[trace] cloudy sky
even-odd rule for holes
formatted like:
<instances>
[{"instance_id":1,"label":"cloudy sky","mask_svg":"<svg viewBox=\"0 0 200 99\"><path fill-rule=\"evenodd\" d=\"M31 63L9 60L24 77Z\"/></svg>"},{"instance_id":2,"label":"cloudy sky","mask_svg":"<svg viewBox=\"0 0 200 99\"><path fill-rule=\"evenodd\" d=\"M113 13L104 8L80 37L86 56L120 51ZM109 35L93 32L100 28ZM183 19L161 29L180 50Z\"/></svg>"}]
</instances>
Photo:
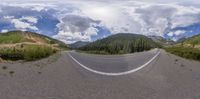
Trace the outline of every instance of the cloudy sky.
<instances>
[{"instance_id":1,"label":"cloudy sky","mask_svg":"<svg viewBox=\"0 0 200 99\"><path fill-rule=\"evenodd\" d=\"M154 35L172 39L177 40L183 37L189 37L200 33L200 1L196 0L63 0L58 2L58 0L5 0L1 0L0 7L0 32L5 32L13 30L33 31L39 33L50 36L65 42L66 43L72 43L76 41L93 41L100 38L106 37L106 36L118 33L133 33L147 35Z\"/></svg>"}]
</instances>

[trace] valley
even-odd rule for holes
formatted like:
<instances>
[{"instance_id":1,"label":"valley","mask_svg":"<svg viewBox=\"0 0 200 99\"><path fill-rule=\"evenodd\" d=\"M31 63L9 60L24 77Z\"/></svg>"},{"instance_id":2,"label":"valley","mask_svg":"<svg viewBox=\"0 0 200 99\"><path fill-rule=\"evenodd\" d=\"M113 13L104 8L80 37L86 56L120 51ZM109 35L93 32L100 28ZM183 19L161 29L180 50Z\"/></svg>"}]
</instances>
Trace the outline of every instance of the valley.
<instances>
[{"instance_id":1,"label":"valley","mask_svg":"<svg viewBox=\"0 0 200 99\"><path fill-rule=\"evenodd\" d=\"M190 98L194 99L199 97L200 86L199 85L200 81L199 77L200 69L200 62L194 60L198 60L194 56L199 54L198 43L192 44L195 46L185 46L193 39L191 38L180 43L169 44L168 41L160 40L160 38L157 40L142 35L130 34L121 34L110 36L101 40L98 40L94 42L79 42L72 48L68 45L61 42L42 35L26 32L17 31L6 34L2 34L0 37L0 53L1 57L0 70L0 97L4 99L49 99L53 98L58 99L67 99L65 98L74 99L80 98L87 99L120 99L124 98L129 99L135 98L138 99L142 98L143 99L167 99L171 98L176 99L184 99L183 96L187 94L185 99ZM195 59L193 60L189 60L185 57L185 53L190 56L189 59ZM184 50L181 48L188 48L188 50ZM178 56L181 56L185 58L182 58Z\"/></svg>"}]
</instances>

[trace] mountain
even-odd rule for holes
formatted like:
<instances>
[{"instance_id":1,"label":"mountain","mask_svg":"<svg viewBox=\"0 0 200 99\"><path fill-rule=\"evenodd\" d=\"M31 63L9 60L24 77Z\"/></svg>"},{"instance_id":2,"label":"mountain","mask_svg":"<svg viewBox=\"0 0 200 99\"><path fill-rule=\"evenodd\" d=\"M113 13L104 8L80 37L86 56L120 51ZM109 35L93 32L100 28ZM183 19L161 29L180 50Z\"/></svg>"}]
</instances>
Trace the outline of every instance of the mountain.
<instances>
[{"instance_id":1,"label":"mountain","mask_svg":"<svg viewBox=\"0 0 200 99\"><path fill-rule=\"evenodd\" d=\"M35 33L26 31L27 32L19 31L12 31L10 32L4 33L0 33L0 59L9 60L35 60L49 56L61 50L69 49L68 48L68 46L64 43L60 41L50 38L50 37Z\"/></svg>"},{"instance_id":2,"label":"mountain","mask_svg":"<svg viewBox=\"0 0 200 99\"><path fill-rule=\"evenodd\" d=\"M147 36L150 38L155 42L160 43L158 44L165 45L166 46L175 44L175 42L171 40L163 38L164 37L158 36Z\"/></svg>"},{"instance_id":3,"label":"mountain","mask_svg":"<svg viewBox=\"0 0 200 99\"><path fill-rule=\"evenodd\" d=\"M0 33L0 44L9 44L24 43L28 43L43 44L50 44L54 45L52 44L56 45L61 48L68 48L68 46L64 43L60 41L49 37L44 35L32 32L26 31L9 31L11 32L4 33Z\"/></svg>"},{"instance_id":4,"label":"mountain","mask_svg":"<svg viewBox=\"0 0 200 99\"><path fill-rule=\"evenodd\" d=\"M143 35L135 34L124 33L120 33L118 34L117 34L109 36L106 38L101 39L84 46L79 48L79 50L84 51L90 52L92 53L109 54L124 54L129 53L138 52L146 50L149 50L153 48L161 47L161 45L155 42L151 39Z\"/></svg>"},{"instance_id":5,"label":"mountain","mask_svg":"<svg viewBox=\"0 0 200 99\"><path fill-rule=\"evenodd\" d=\"M70 48L74 49L82 47L90 43L91 42L78 41L69 45L70 47Z\"/></svg>"},{"instance_id":6,"label":"mountain","mask_svg":"<svg viewBox=\"0 0 200 99\"><path fill-rule=\"evenodd\" d=\"M182 38L181 38L175 42L177 43L181 43L185 41L186 40L188 39L185 37Z\"/></svg>"}]
</instances>

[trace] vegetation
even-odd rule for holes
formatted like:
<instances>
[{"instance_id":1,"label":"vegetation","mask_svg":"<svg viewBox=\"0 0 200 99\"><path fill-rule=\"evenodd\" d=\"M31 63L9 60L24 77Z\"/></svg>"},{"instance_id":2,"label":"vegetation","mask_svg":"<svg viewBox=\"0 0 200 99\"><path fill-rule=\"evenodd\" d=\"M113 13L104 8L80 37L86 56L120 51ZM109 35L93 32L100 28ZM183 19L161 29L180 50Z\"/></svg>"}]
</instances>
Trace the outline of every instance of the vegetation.
<instances>
[{"instance_id":1,"label":"vegetation","mask_svg":"<svg viewBox=\"0 0 200 99\"><path fill-rule=\"evenodd\" d=\"M6 44L11 43L19 43L23 41L24 40L22 35L21 35L17 33L12 32L10 33L0 34L1 38L0 36L0 41L1 45L2 43Z\"/></svg>"},{"instance_id":2,"label":"vegetation","mask_svg":"<svg viewBox=\"0 0 200 99\"><path fill-rule=\"evenodd\" d=\"M199 49L200 43L200 35L198 35L188 38L186 38L177 44L173 46L169 47L166 47L165 49L166 51L179 56L182 57L189 59L199 60L200 62L200 47Z\"/></svg>"},{"instance_id":3,"label":"vegetation","mask_svg":"<svg viewBox=\"0 0 200 99\"><path fill-rule=\"evenodd\" d=\"M92 53L103 54L122 54L138 52L152 49L153 48L161 47L160 45L156 43L151 39L147 37L142 35L132 34L116 34L100 40L94 41L96 42L91 43L79 48L79 50L88 52Z\"/></svg>"},{"instance_id":4,"label":"vegetation","mask_svg":"<svg viewBox=\"0 0 200 99\"><path fill-rule=\"evenodd\" d=\"M24 60L28 61L35 60L47 57L55 53L60 50L68 49L68 46L62 42L59 41L46 36L35 33L30 32L14 31L10 31L12 32L4 33L0 33L0 59L7 60Z\"/></svg>"},{"instance_id":5,"label":"vegetation","mask_svg":"<svg viewBox=\"0 0 200 99\"><path fill-rule=\"evenodd\" d=\"M200 35L195 35L197 36L194 36L185 40L184 43L185 44L189 44L193 47L197 46L195 45L200 45Z\"/></svg>"},{"instance_id":6,"label":"vegetation","mask_svg":"<svg viewBox=\"0 0 200 99\"><path fill-rule=\"evenodd\" d=\"M20 31L9 31L11 32L4 33L0 33L0 44L9 44L24 43L24 42L35 43L46 44L55 45L57 47L65 49L69 49L67 45L64 43L55 39L51 38L47 36L31 32L25 31L26 32Z\"/></svg>"},{"instance_id":7,"label":"vegetation","mask_svg":"<svg viewBox=\"0 0 200 99\"><path fill-rule=\"evenodd\" d=\"M57 52L57 50L52 48L52 47L44 45L43 46L39 45L19 45L21 46L9 47L10 48L5 47L0 49L0 57L5 60L24 60L28 61L35 60L50 56L51 54L52 56L52 54Z\"/></svg>"},{"instance_id":8,"label":"vegetation","mask_svg":"<svg viewBox=\"0 0 200 99\"><path fill-rule=\"evenodd\" d=\"M52 55L54 53L56 53L56 50L51 47L47 46L43 46L33 45L27 45L26 47L25 45L24 52L24 59L27 60L34 60L39 59Z\"/></svg>"},{"instance_id":9,"label":"vegetation","mask_svg":"<svg viewBox=\"0 0 200 99\"><path fill-rule=\"evenodd\" d=\"M172 47L166 47L165 49L166 51L179 56L182 57L189 59L199 60L200 62L200 50L195 48L188 47L174 46Z\"/></svg>"}]
</instances>

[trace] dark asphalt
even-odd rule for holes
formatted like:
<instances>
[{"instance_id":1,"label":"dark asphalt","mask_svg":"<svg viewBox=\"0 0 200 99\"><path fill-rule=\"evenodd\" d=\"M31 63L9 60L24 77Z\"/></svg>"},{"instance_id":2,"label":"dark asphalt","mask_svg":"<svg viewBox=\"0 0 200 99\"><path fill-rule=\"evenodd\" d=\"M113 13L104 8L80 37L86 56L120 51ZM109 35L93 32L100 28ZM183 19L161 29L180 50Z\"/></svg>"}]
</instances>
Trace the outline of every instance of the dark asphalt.
<instances>
[{"instance_id":1,"label":"dark asphalt","mask_svg":"<svg viewBox=\"0 0 200 99\"><path fill-rule=\"evenodd\" d=\"M42 60L34 62L24 63L6 63L0 64L0 99L200 99L200 62L192 61L181 58L167 53L162 50L160 55L146 67L138 71L131 74L120 76L105 76L92 73L86 70L81 67L69 57L68 52L64 52L59 55L53 56L49 58ZM115 70L116 72L126 70L121 68ZM7 69L2 69L3 65L7 67ZM14 74L10 74L9 71L14 71Z\"/></svg>"}]
</instances>

